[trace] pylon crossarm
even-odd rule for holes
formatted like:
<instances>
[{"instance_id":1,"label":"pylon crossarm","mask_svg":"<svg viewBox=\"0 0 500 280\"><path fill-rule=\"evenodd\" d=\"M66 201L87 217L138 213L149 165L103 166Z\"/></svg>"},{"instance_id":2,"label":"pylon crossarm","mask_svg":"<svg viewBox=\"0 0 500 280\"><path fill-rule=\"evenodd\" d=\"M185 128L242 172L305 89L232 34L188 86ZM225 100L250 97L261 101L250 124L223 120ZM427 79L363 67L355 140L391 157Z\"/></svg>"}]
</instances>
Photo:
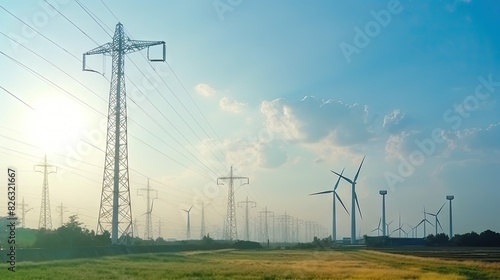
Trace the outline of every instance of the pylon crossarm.
<instances>
[{"instance_id":1,"label":"pylon crossarm","mask_svg":"<svg viewBox=\"0 0 500 280\"><path fill-rule=\"evenodd\" d=\"M148 48L147 55L148 60L153 61L159 61L164 62L166 58L166 49L165 42L163 41L147 41L131 40L127 40L125 44L124 52L126 53L138 51L143 49ZM158 45L162 45L163 47L162 54L162 58L160 59L151 59L150 56L149 48L153 46L157 46Z\"/></svg>"}]
</instances>

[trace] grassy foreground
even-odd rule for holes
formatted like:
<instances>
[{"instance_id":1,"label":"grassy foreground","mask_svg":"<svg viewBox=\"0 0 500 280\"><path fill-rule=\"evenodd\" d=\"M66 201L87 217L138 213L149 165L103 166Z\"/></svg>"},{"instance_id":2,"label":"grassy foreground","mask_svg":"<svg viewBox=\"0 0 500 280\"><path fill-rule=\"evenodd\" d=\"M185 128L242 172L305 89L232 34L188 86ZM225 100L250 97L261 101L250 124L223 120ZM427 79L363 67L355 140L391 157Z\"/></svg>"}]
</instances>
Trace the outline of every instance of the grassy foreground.
<instances>
[{"instance_id":1,"label":"grassy foreground","mask_svg":"<svg viewBox=\"0 0 500 280\"><path fill-rule=\"evenodd\" d=\"M5 264L0 265L0 279L163 279L500 279L500 264L448 261L390 254L372 251L362 250L328 251L297 251L293 250L253 251L220 250L216 251L128 255L121 256L38 263L24 262L17 262L16 272L9 272Z\"/></svg>"}]
</instances>

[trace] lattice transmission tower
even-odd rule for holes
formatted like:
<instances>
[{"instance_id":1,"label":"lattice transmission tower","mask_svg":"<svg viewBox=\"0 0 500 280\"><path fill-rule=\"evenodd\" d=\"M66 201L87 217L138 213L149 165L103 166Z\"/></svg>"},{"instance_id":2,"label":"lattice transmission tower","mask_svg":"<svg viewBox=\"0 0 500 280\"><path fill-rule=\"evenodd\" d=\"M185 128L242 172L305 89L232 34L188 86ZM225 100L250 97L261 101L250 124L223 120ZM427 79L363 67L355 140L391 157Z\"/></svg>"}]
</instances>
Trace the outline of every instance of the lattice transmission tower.
<instances>
[{"instance_id":1,"label":"lattice transmission tower","mask_svg":"<svg viewBox=\"0 0 500 280\"><path fill-rule=\"evenodd\" d=\"M151 188L149 183L149 179L148 177L147 184L147 188L138 189L137 192L138 197L139 196L143 196L138 192L142 191L146 191L147 208L146 212L142 215L146 215L146 219L145 234L144 236L145 240L152 240L153 238L152 213L155 199L158 199L158 194L157 190ZM155 196L153 197L151 196L151 192L155 192Z\"/></svg>"},{"instance_id":2,"label":"lattice transmission tower","mask_svg":"<svg viewBox=\"0 0 500 280\"><path fill-rule=\"evenodd\" d=\"M219 185L223 184L219 180L229 180L228 192L228 196L227 213L225 225L225 239L230 240L236 240L237 238L236 212L235 202L234 197L234 181L239 179L247 181L242 183L242 185L249 184L249 177L243 177L233 176L233 168L231 165L230 175L226 177L221 177L217 178L217 184Z\"/></svg>"},{"instance_id":3,"label":"lattice transmission tower","mask_svg":"<svg viewBox=\"0 0 500 280\"><path fill-rule=\"evenodd\" d=\"M83 71L97 72L86 67L85 59L87 55L103 54L112 56L112 73L110 87L107 128L107 136L102 191L97 229L97 233L101 234L105 231L111 231L111 239L113 245L130 243L130 237L133 237L131 204L129 182L128 154L126 97L124 68L125 54L148 48L148 60L153 61L165 61L165 41L146 41L130 40L124 33L123 24L117 23L112 41L91 50L83 54ZM149 47L163 44L163 59L149 59Z\"/></svg>"},{"instance_id":4,"label":"lattice transmission tower","mask_svg":"<svg viewBox=\"0 0 500 280\"><path fill-rule=\"evenodd\" d=\"M38 228L40 229L44 229L48 230L52 229L52 220L51 213L50 200L48 180L48 175L52 173L57 173L57 167L47 164L47 158L45 155L44 159L43 164L39 164L34 166L35 171L43 173L44 175L42 191L42 198L41 203L39 223ZM43 167L43 170L37 170L37 167Z\"/></svg>"},{"instance_id":5,"label":"lattice transmission tower","mask_svg":"<svg viewBox=\"0 0 500 280\"><path fill-rule=\"evenodd\" d=\"M248 196L247 196L245 201L242 201L238 202L238 206L242 207L242 205L245 205L245 239L246 241L250 241L249 230L249 206L253 208L256 207L256 202L248 200Z\"/></svg>"}]
</instances>

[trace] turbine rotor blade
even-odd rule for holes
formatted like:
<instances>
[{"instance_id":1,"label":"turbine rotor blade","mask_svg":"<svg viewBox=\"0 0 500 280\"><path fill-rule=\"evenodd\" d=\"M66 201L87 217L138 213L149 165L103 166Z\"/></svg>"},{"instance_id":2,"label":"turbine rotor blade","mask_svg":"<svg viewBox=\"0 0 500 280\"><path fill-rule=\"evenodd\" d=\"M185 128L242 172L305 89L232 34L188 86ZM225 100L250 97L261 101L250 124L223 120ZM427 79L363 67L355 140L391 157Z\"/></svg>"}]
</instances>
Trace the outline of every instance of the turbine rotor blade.
<instances>
[{"instance_id":1,"label":"turbine rotor blade","mask_svg":"<svg viewBox=\"0 0 500 280\"><path fill-rule=\"evenodd\" d=\"M344 204L337 193L335 191L334 193L336 197L339 201L347 213L349 215L350 215L349 212Z\"/></svg>"},{"instance_id":2,"label":"turbine rotor blade","mask_svg":"<svg viewBox=\"0 0 500 280\"><path fill-rule=\"evenodd\" d=\"M436 214L436 217L438 215L445 205L447 203L444 203Z\"/></svg>"},{"instance_id":3,"label":"turbine rotor blade","mask_svg":"<svg viewBox=\"0 0 500 280\"><path fill-rule=\"evenodd\" d=\"M417 227L425 221L423 220L419 222L415 227L416 228Z\"/></svg>"},{"instance_id":4,"label":"turbine rotor blade","mask_svg":"<svg viewBox=\"0 0 500 280\"><path fill-rule=\"evenodd\" d=\"M340 182L341 177L339 177L334 187L333 191L335 191L337 189ZM343 168L340 174L342 176L345 169L346 168Z\"/></svg>"},{"instance_id":5,"label":"turbine rotor blade","mask_svg":"<svg viewBox=\"0 0 500 280\"><path fill-rule=\"evenodd\" d=\"M426 222L432 226L434 227L434 226L431 222L426 219L425 218L425 222Z\"/></svg>"},{"instance_id":6,"label":"turbine rotor blade","mask_svg":"<svg viewBox=\"0 0 500 280\"><path fill-rule=\"evenodd\" d=\"M353 181L356 182L360 172L360 170L362 166L365 159L365 156L364 156L359 167L357 172L355 176Z\"/></svg>"},{"instance_id":7,"label":"turbine rotor blade","mask_svg":"<svg viewBox=\"0 0 500 280\"><path fill-rule=\"evenodd\" d=\"M311 196L312 195L325 194L335 192L331 190L327 191L324 191L315 193L309 194Z\"/></svg>"},{"instance_id":8,"label":"turbine rotor blade","mask_svg":"<svg viewBox=\"0 0 500 280\"><path fill-rule=\"evenodd\" d=\"M348 178L347 178L344 176L332 170L330 171L342 178L348 182L352 184L354 184L352 180Z\"/></svg>"},{"instance_id":9,"label":"turbine rotor blade","mask_svg":"<svg viewBox=\"0 0 500 280\"><path fill-rule=\"evenodd\" d=\"M437 219L437 223L441 229L442 232L443 230L443 229L439 220L440 219Z\"/></svg>"},{"instance_id":10,"label":"turbine rotor blade","mask_svg":"<svg viewBox=\"0 0 500 280\"><path fill-rule=\"evenodd\" d=\"M359 204L357 197L356 191L354 194L355 194L355 200L359 213L361 218L362 218L362 214Z\"/></svg>"}]
</instances>

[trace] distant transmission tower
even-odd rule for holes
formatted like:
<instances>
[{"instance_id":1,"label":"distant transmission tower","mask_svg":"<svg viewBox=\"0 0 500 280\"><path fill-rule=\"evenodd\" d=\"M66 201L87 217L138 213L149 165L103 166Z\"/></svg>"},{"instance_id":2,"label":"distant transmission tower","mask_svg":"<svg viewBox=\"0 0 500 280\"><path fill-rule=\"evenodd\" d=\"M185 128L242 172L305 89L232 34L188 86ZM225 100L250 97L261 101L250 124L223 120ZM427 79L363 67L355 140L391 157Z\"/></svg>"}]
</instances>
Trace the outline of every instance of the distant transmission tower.
<instances>
[{"instance_id":1,"label":"distant transmission tower","mask_svg":"<svg viewBox=\"0 0 500 280\"><path fill-rule=\"evenodd\" d=\"M204 236L206 236L205 219L205 215L204 202L202 202L201 222L200 239L200 240L203 239Z\"/></svg>"},{"instance_id":2,"label":"distant transmission tower","mask_svg":"<svg viewBox=\"0 0 500 280\"><path fill-rule=\"evenodd\" d=\"M44 174L42 193L41 208L40 213L39 224L38 229L51 229L52 227L51 211L50 204L49 190L48 181L48 175L52 173L57 173L57 167L47 164L47 158L45 155L43 164L39 164L34 166L35 172L40 172ZM35 169L38 167L43 167L43 171ZM49 168L55 168L54 171L49 170Z\"/></svg>"},{"instance_id":3,"label":"distant transmission tower","mask_svg":"<svg viewBox=\"0 0 500 280\"><path fill-rule=\"evenodd\" d=\"M249 233L249 204L252 208L256 207L256 202L248 200L248 195L246 198L246 201L242 201L238 202L238 206L242 207L240 206L244 204L245 204L245 240L248 241L250 240Z\"/></svg>"},{"instance_id":4,"label":"distant transmission tower","mask_svg":"<svg viewBox=\"0 0 500 280\"><path fill-rule=\"evenodd\" d=\"M137 191L137 195L139 196L143 196L138 192L141 191L146 191L147 209L146 213L143 215L146 215L145 236L145 240L149 240L153 239L153 234L152 217L151 219L154 202L155 201L153 200L158 198L158 194L156 190L150 188L149 179L147 181L147 188L139 189ZM155 191L155 197L151 197L150 193Z\"/></svg>"},{"instance_id":5,"label":"distant transmission tower","mask_svg":"<svg viewBox=\"0 0 500 280\"><path fill-rule=\"evenodd\" d=\"M103 54L112 56L112 74L110 86L107 129L107 138L104 167L103 181L97 231L98 235L111 228L111 239L113 245L129 243L128 237L133 235L131 204L129 182L128 153L126 99L124 65L125 59L125 54L148 48L148 60L153 61L165 61L165 41L146 41L130 40L124 33L123 24L117 23L112 41L89 51L83 54L83 70L97 72L86 68L85 59L87 55ZM149 47L163 44L163 59L149 59Z\"/></svg>"},{"instance_id":6,"label":"distant transmission tower","mask_svg":"<svg viewBox=\"0 0 500 280\"><path fill-rule=\"evenodd\" d=\"M59 212L60 219L60 223L61 227L63 226L64 222L63 216L64 212L69 212L65 210L66 208L65 206L64 208L62 201L60 205L60 206L57 207L57 208Z\"/></svg>"},{"instance_id":7,"label":"distant transmission tower","mask_svg":"<svg viewBox=\"0 0 500 280\"><path fill-rule=\"evenodd\" d=\"M269 227L268 218L269 214L275 215L274 214L272 211L268 211L266 206L264 211L260 211L259 213L264 214L265 219L264 223L263 240L261 241L266 242L268 242L270 238L269 231ZM273 242L274 240L274 235L273 237ZM274 227L274 222L273 224ZM273 220L274 221L274 217Z\"/></svg>"},{"instance_id":8,"label":"distant transmission tower","mask_svg":"<svg viewBox=\"0 0 500 280\"><path fill-rule=\"evenodd\" d=\"M249 177L239 177L233 176L233 168L231 165L230 175L226 177L221 177L217 178L217 184L219 185L223 184L218 181L221 180L229 180L228 193L228 199L227 212L226 221L225 225L226 229L225 231L227 240L236 240L237 238L236 212L235 202L234 197L234 187L233 183L235 179L239 179L246 180L246 182L243 182L242 185L249 184Z\"/></svg>"},{"instance_id":9,"label":"distant transmission tower","mask_svg":"<svg viewBox=\"0 0 500 280\"><path fill-rule=\"evenodd\" d=\"M158 222L158 237L161 238L162 238L161 225L162 227L161 219L159 219Z\"/></svg>"},{"instance_id":10,"label":"distant transmission tower","mask_svg":"<svg viewBox=\"0 0 500 280\"><path fill-rule=\"evenodd\" d=\"M26 209L26 207L29 205L24 203L24 197L22 198L21 211L22 215L21 218L22 216L21 224L22 228L25 228L25 219L26 213L30 211L31 210L33 210L33 208Z\"/></svg>"}]
</instances>

